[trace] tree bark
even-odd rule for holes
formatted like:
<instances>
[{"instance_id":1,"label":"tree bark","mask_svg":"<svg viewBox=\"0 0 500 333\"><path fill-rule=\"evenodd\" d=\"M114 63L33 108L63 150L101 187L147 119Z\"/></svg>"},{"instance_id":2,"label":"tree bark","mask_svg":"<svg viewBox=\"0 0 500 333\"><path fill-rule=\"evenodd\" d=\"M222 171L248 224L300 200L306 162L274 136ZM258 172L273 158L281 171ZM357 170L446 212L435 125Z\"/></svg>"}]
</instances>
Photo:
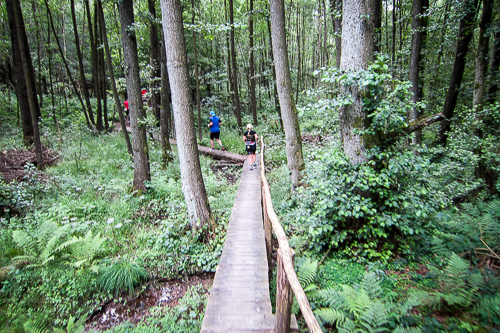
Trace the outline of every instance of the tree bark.
<instances>
[{"instance_id":1,"label":"tree bark","mask_svg":"<svg viewBox=\"0 0 500 333\"><path fill-rule=\"evenodd\" d=\"M270 65L273 77L273 84L274 102L276 110L278 114L280 125L281 132L284 132L283 119L281 112L281 107L279 101L276 81L276 71L274 57L272 38L271 28L271 24L270 20L267 20L268 32L270 48L271 53L270 54Z\"/></svg>"},{"instance_id":2,"label":"tree bark","mask_svg":"<svg viewBox=\"0 0 500 333\"><path fill-rule=\"evenodd\" d=\"M488 96L487 103L491 103L496 100L496 94L498 90L499 66L500 68L500 31L495 32L495 42L493 51L490 64L489 78L490 86L488 90Z\"/></svg>"},{"instance_id":3,"label":"tree bark","mask_svg":"<svg viewBox=\"0 0 500 333\"><path fill-rule=\"evenodd\" d=\"M19 45L19 41L16 22L15 20L13 0L6 0L6 5L9 23L12 48L12 63L13 61L12 75L15 86L17 98L18 108L20 112L21 124L23 132L23 142L26 147L30 146L34 143L33 132L33 128L26 85L27 80L25 79L20 50Z\"/></svg>"},{"instance_id":4,"label":"tree bark","mask_svg":"<svg viewBox=\"0 0 500 333\"><path fill-rule=\"evenodd\" d=\"M140 123L147 117L143 108L137 51L137 43L135 31L131 28L134 24L133 0L123 0L118 2L118 6L121 25L121 33L124 56L125 74L130 113L130 119L133 151L134 163L134 171L133 188L142 191L146 191L145 181L151 181L148 149L145 125Z\"/></svg>"},{"instance_id":5,"label":"tree bark","mask_svg":"<svg viewBox=\"0 0 500 333\"><path fill-rule=\"evenodd\" d=\"M80 81L88 112L90 120L93 124L95 124L91 105L89 93L86 80L85 75L82 56L80 49L80 45L76 19L75 6L74 0L70 1L72 21L74 32L76 49L79 68Z\"/></svg>"},{"instance_id":6,"label":"tree bark","mask_svg":"<svg viewBox=\"0 0 500 333\"><path fill-rule=\"evenodd\" d=\"M30 51L23 18L21 6L19 0L13 0L12 4L17 33L19 48L24 76L26 80L26 87L33 131L33 139L35 148L37 167L40 170L44 168L44 164L38 122L39 106L37 98L37 94L35 80L35 76Z\"/></svg>"},{"instance_id":7,"label":"tree bark","mask_svg":"<svg viewBox=\"0 0 500 333\"><path fill-rule=\"evenodd\" d=\"M196 91L196 104L197 108L198 128L198 135L200 142L202 139L201 116L200 86L199 75L198 58L197 51L198 53L197 44L197 38L196 34L197 34L196 30L193 30L193 42L194 64L195 71ZM191 0L192 10L192 24L194 27L195 21L195 11L194 0Z\"/></svg>"},{"instance_id":8,"label":"tree bark","mask_svg":"<svg viewBox=\"0 0 500 333\"><path fill-rule=\"evenodd\" d=\"M250 57L249 61L250 79L250 109L253 116L253 124L258 125L257 113L256 108L256 88L255 79L254 50L254 39L253 14L254 0L250 0L250 11L248 21L249 19L249 41Z\"/></svg>"},{"instance_id":9,"label":"tree bark","mask_svg":"<svg viewBox=\"0 0 500 333\"><path fill-rule=\"evenodd\" d=\"M157 25L156 20L156 0L148 0L148 5L149 13L151 18L150 35L150 64L152 69L151 74L151 80L150 84L151 98L153 107L153 111L156 118L158 122L158 126L160 126L160 106L161 102L160 89L160 83L159 81L161 76L160 67L160 49L159 42Z\"/></svg>"},{"instance_id":10,"label":"tree bark","mask_svg":"<svg viewBox=\"0 0 500 333\"><path fill-rule=\"evenodd\" d=\"M122 105L117 91L112 62L107 35L106 26L104 17L103 13L101 0L98 0L99 12L99 18L103 34L103 40L105 48L108 71L109 72L115 105L119 116L122 132L124 136L126 142L128 153L133 156L133 151L128 132L126 128L125 118L122 109Z\"/></svg>"},{"instance_id":11,"label":"tree bark","mask_svg":"<svg viewBox=\"0 0 500 333\"><path fill-rule=\"evenodd\" d=\"M233 0L229 0L229 17L231 28L230 33L231 55L231 59L233 76L233 80L234 90L233 89L235 107L234 111L237 119L238 128L242 128L241 110L240 105L238 83L238 73L236 57L235 42L234 16L233 11Z\"/></svg>"},{"instance_id":12,"label":"tree bark","mask_svg":"<svg viewBox=\"0 0 500 333\"><path fill-rule=\"evenodd\" d=\"M445 145L447 140L447 133L450 128L450 119L452 118L458 97L465 67L466 61L466 56L468 52L470 42L473 36L473 28L478 0L466 0L466 4L464 4L464 17L460 20L456 53L448 91L442 113L447 119L442 121L439 133L439 140L441 144Z\"/></svg>"},{"instance_id":13,"label":"tree bark","mask_svg":"<svg viewBox=\"0 0 500 333\"><path fill-rule=\"evenodd\" d=\"M102 131L102 87L100 66L99 57L100 53L97 49L97 45L100 45L100 37L98 19L97 20L98 14L98 9L97 2L94 2L94 40L96 49L95 52L94 67L96 72L95 83L94 81L95 86L95 90L97 102L96 119L96 123L95 123L97 131Z\"/></svg>"},{"instance_id":14,"label":"tree bark","mask_svg":"<svg viewBox=\"0 0 500 333\"><path fill-rule=\"evenodd\" d=\"M331 13L333 24L335 40L336 54L336 67L339 68L341 59L342 47L341 42L342 44L342 0L330 0Z\"/></svg>"},{"instance_id":15,"label":"tree bark","mask_svg":"<svg viewBox=\"0 0 500 333\"><path fill-rule=\"evenodd\" d=\"M190 91L189 76L187 62L186 46L184 38L182 15L180 0L161 0L162 18L167 56L167 64L170 87L172 91L172 102L180 166L182 189L185 199L191 229L196 230L206 224L212 222L212 215L201 171L195 132L192 99Z\"/></svg>"},{"instance_id":16,"label":"tree bark","mask_svg":"<svg viewBox=\"0 0 500 333\"><path fill-rule=\"evenodd\" d=\"M285 131L287 155L288 167L291 172L291 180L293 188L299 185L301 177L300 172L306 167L303 158L301 136L296 107L292 95L292 83L289 68L288 56L285 31L285 9L283 0L271 0L271 7L272 41L276 72L276 81L283 119Z\"/></svg>"},{"instance_id":17,"label":"tree bark","mask_svg":"<svg viewBox=\"0 0 500 333\"><path fill-rule=\"evenodd\" d=\"M489 29L492 17L493 5L493 0L483 0L483 6L478 41L478 45L476 59L476 65L474 89L473 104L477 111L481 110L484 101L485 91L485 82L488 65L488 54L490 35Z\"/></svg>"},{"instance_id":18,"label":"tree bark","mask_svg":"<svg viewBox=\"0 0 500 333\"><path fill-rule=\"evenodd\" d=\"M375 26L374 30L375 46L374 44L375 50L376 54L377 53L381 51L382 35L382 0L376 0L374 4L375 4L374 13L374 22Z\"/></svg>"},{"instance_id":19,"label":"tree bark","mask_svg":"<svg viewBox=\"0 0 500 333\"><path fill-rule=\"evenodd\" d=\"M160 133L162 149L162 165L164 169L172 161L172 157L170 156L171 148L169 139L171 111L170 106L170 90L168 73L167 66L167 61L165 45L165 38L162 38L162 44L161 51L162 49L161 72L161 94Z\"/></svg>"},{"instance_id":20,"label":"tree bark","mask_svg":"<svg viewBox=\"0 0 500 333\"><path fill-rule=\"evenodd\" d=\"M343 71L356 71L367 68L369 62L373 60L375 46L374 31L375 26L373 14L375 10L377 0L354 0L344 3L342 29L342 53L340 69ZM340 124L341 136L345 153L350 159L352 163L361 163L367 161L365 153L367 144L369 147L372 142L366 142L368 138L359 135L354 133L355 129L363 130L367 128L369 124L369 119L363 109L363 99L361 89L356 85L350 86L343 86L342 91L344 96L351 95L353 100L352 104L341 107L340 112Z\"/></svg>"},{"instance_id":21,"label":"tree bark","mask_svg":"<svg viewBox=\"0 0 500 333\"><path fill-rule=\"evenodd\" d=\"M429 6L429 0L413 0L412 40L410 64L409 80L412 84L413 102L415 103L421 101L423 94L423 85L420 79L420 75L424 70L424 61L427 21L426 12ZM414 107L410 112L409 119L414 121L420 117L420 111L418 107ZM415 132L415 136L413 142L415 144L420 144L422 139L421 131L419 130Z\"/></svg>"}]
</instances>

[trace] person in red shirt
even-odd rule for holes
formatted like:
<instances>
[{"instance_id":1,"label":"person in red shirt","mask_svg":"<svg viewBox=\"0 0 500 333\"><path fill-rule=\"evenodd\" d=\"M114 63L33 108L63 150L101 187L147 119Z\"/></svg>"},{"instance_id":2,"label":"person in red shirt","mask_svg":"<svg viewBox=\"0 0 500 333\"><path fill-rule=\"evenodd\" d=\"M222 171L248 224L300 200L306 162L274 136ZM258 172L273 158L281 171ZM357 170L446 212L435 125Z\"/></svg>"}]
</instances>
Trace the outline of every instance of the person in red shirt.
<instances>
[{"instance_id":1,"label":"person in red shirt","mask_svg":"<svg viewBox=\"0 0 500 333\"><path fill-rule=\"evenodd\" d=\"M126 116L125 121L126 123L130 121L129 116L129 104L128 100L125 100L124 103L124 109Z\"/></svg>"}]
</instances>

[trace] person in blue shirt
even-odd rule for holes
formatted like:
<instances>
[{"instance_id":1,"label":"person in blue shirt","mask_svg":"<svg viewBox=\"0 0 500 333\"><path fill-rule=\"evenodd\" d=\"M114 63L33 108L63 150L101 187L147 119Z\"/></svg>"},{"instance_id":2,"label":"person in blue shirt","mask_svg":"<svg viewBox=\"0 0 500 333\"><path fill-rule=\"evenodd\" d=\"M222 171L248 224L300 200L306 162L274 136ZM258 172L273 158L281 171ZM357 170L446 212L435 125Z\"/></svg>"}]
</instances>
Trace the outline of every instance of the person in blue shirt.
<instances>
[{"instance_id":1,"label":"person in blue shirt","mask_svg":"<svg viewBox=\"0 0 500 333\"><path fill-rule=\"evenodd\" d=\"M220 130L219 125L223 124L222 123L219 117L216 116L214 111L210 111L210 115L208 127L210 128L210 135L211 149L214 150L214 139L217 141L221 148L221 150L225 151L225 149L222 144L220 140Z\"/></svg>"}]
</instances>

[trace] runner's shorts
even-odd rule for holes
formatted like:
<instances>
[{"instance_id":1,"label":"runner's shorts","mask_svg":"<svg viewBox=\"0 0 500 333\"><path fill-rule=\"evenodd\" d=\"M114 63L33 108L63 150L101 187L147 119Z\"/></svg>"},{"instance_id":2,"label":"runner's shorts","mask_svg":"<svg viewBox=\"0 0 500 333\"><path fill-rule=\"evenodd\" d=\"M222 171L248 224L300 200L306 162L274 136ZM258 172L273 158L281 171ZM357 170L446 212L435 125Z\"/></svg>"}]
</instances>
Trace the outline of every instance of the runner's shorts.
<instances>
[{"instance_id":1,"label":"runner's shorts","mask_svg":"<svg viewBox=\"0 0 500 333\"><path fill-rule=\"evenodd\" d=\"M248 154L249 155L256 152L256 142L252 141L246 141L246 150Z\"/></svg>"},{"instance_id":2,"label":"runner's shorts","mask_svg":"<svg viewBox=\"0 0 500 333\"><path fill-rule=\"evenodd\" d=\"M210 134L210 138L211 140L215 139L219 139L220 137L220 131L218 132L211 132Z\"/></svg>"}]
</instances>

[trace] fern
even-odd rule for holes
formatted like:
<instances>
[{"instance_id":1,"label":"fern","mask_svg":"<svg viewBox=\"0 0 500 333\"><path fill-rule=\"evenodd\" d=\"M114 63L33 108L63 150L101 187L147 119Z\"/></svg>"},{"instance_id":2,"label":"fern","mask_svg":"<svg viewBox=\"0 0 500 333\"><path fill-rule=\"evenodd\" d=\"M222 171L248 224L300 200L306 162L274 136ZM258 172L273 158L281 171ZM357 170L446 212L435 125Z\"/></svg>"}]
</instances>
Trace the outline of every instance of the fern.
<instances>
[{"instance_id":1,"label":"fern","mask_svg":"<svg viewBox=\"0 0 500 333\"><path fill-rule=\"evenodd\" d=\"M421 303L415 298L409 299L402 306L399 304L394 304L388 301L383 302L380 298L383 294L380 284L380 280L374 273L366 273L363 281L353 286L342 285L342 291L336 291L333 287L319 292L325 301L329 304L329 308L322 308L314 311L318 318L324 322L331 324L335 324L339 332L361 332L380 333L389 331L389 324L390 320L399 321L402 317L407 316L409 310Z\"/></svg>"},{"instance_id":2,"label":"fern","mask_svg":"<svg viewBox=\"0 0 500 333\"><path fill-rule=\"evenodd\" d=\"M49 333L50 331L45 325L42 321L34 320L27 320L23 325L24 328L26 332L35 333Z\"/></svg>"}]
</instances>

